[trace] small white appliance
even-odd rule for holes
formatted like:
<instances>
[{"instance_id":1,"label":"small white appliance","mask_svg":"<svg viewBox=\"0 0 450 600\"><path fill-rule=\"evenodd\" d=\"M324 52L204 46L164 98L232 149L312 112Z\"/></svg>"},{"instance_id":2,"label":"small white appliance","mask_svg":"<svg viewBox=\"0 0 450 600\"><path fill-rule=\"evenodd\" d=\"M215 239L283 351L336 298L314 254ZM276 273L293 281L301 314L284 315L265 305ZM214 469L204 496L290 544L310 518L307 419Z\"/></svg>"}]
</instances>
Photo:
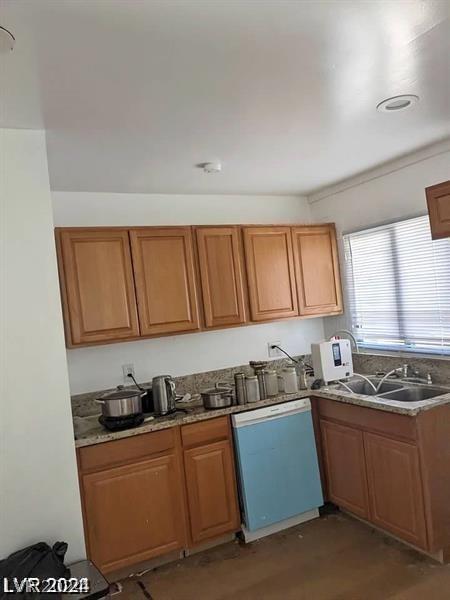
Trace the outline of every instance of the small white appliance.
<instances>
[{"instance_id":1,"label":"small white appliance","mask_svg":"<svg viewBox=\"0 0 450 600\"><path fill-rule=\"evenodd\" d=\"M335 339L330 341L324 341L317 343L313 343L311 347L313 366L316 379L322 379L326 384L330 382L350 377L353 375L353 364L350 340L344 339Z\"/></svg>"}]
</instances>

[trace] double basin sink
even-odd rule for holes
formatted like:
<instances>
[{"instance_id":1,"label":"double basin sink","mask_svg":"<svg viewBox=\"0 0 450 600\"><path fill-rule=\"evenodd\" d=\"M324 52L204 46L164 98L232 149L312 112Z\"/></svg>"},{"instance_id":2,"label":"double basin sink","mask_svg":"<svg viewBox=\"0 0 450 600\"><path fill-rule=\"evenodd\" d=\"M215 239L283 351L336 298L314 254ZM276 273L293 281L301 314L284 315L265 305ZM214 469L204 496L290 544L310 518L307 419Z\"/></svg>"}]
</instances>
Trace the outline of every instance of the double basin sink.
<instances>
[{"instance_id":1,"label":"double basin sink","mask_svg":"<svg viewBox=\"0 0 450 600\"><path fill-rule=\"evenodd\" d=\"M346 387L351 389L353 393L362 395L375 396L383 399L404 402L414 402L428 400L444 394L450 393L450 389L440 387L431 385L409 385L405 382L395 382L388 380L384 381L377 391L365 380L357 379L346 383ZM370 381L377 387L381 379L369 377Z\"/></svg>"}]
</instances>

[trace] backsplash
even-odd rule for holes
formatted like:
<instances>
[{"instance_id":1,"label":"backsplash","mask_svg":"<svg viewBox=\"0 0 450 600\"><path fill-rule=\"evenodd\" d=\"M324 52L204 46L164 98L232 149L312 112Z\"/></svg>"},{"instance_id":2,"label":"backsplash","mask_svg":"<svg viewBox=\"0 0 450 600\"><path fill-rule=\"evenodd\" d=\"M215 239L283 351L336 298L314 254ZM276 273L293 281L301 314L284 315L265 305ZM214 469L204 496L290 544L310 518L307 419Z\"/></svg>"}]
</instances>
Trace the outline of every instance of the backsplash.
<instances>
[{"instance_id":1,"label":"backsplash","mask_svg":"<svg viewBox=\"0 0 450 600\"><path fill-rule=\"evenodd\" d=\"M433 383L450 385L450 360L439 358L429 358L393 356L361 353L362 354L353 354L354 368L355 372L368 375L378 372L387 372L406 363L413 369L418 369L421 377L426 377L430 372ZM191 374L174 378L176 385L177 393L182 395L186 393L194 394L205 388L211 387L220 382L233 382L234 374L242 371L249 375L254 373L248 364L233 367ZM100 413L98 405L93 400L112 389L105 389L71 396L73 416L83 417ZM268 366L278 370L291 363L290 359L284 358L268 362ZM311 355L305 355L305 361L311 365ZM151 382L139 382L144 386L151 385Z\"/></svg>"},{"instance_id":2,"label":"backsplash","mask_svg":"<svg viewBox=\"0 0 450 600\"><path fill-rule=\"evenodd\" d=\"M233 367L197 373L178 377L174 377L177 393L183 395L187 393L194 394L205 388L212 387L217 383L225 382L232 383L234 378L234 373L243 372L248 375L252 375L254 370L247 364ZM111 389L99 390L82 394L74 395L71 399L73 416L84 417L100 413L99 406L94 400ZM269 368L280 369L287 365L293 363L287 358L268 361ZM304 357L307 364L310 364L311 356L306 354ZM151 385L151 382L138 382L145 387ZM300 357L294 356L296 359Z\"/></svg>"},{"instance_id":3,"label":"backsplash","mask_svg":"<svg viewBox=\"0 0 450 600\"><path fill-rule=\"evenodd\" d=\"M365 374L374 374L377 372L388 372L407 363L413 369L417 369L421 377L426 378L428 373L431 375L433 384L450 384L450 360L442 358L432 358L371 354L362 353L358 354L353 353L354 372Z\"/></svg>"}]
</instances>

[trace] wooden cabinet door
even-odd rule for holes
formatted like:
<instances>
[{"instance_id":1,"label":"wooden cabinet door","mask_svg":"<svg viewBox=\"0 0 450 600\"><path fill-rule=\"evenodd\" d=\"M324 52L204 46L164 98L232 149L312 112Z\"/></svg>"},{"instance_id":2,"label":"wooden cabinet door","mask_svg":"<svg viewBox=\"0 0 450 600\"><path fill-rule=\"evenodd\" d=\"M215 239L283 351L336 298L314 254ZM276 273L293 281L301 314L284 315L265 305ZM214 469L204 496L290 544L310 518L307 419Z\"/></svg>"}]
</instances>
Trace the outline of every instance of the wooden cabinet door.
<instances>
[{"instance_id":1,"label":"wooden cabinet door","mask_svg":"<svg viewBox=\"0 0 450 600\"><path fill-rule=\"evenodd\" d=\"M184 547L185 541L181 475L175 454L168 454L128 465L84 475L82 481L84 495L85 521L89 558L104 572L112 571Z\"/></svg>"},{"instance_id":2,"label":"wooden cabinet door","mask_svg":"<svg viewBox=\"0 0 450 600\"><path fill-rule=\"evenodd\" d=\"M426 188L426 195L430 220L431 230L433 239L450 237L450 180L445 182Z\"/></svg>"},{"instance_id":3,"label":"wooden cabinet door","mask_svg":"<svg viewBox=\"0 0 450 600\"><path fill-rule=\"evenodd\" d=\"M246 314L243 267L240 233L239 227L201 227L196 230L197 243L206 327L216 327L246 323Z\"/></svg>"},{"instance_id":4,"label":"wooden cabinet door","mask_svg":"<svg viewBox=\"0 0 450 600\"><path fill-rule=\"evenodd\" d=\"M230 532L239 530L239 513L237 501L235 476L232 451L229 441L221 441L183 451L184 459L191 530L191 537L194 544Z\"/></svg>"},{"instance_id":5,"label":"wooden cabinet door","mask_svg":"<svg viewBox=\"0 0 450 600\"><path fill-rule=\"evenodd\" d=\"M320 423L322 438L322 447L327 483L328 497L332 502L362 518L368 519L369 514L368 493L363 438L362 431L323 420Z\"/></svg>"},{"instance_id":6,"label":"wooden cabinet door","mask_svg":"<svg viewBox=\"0 0 450 600\"><path fill-rule=\"evenodd\" d=\"M199 324L191 231L190 227L158 228L150 228L130 230L133 261L141 331L141 335L151 335L180 332L199 329Z\"/></svg>"},{"instance_id":7,"label":"wooden cabinet door","mask_svg":"<svg viewBox=\"0 0 450 600\"><path fill-rule=\"evenodd\" d=\"M298 315L298 306L296 292L291 233L290 227L271 227L243 227L245 250L245 256L247 269L251 312L252 321L261 321L278 319Z\"/></svg>"},{"instance_id":8,"label":"wooden cabinet door","mask_svg":"<svg viewBox=\"0 0 450 600\"><path fill-rule=\"evenodd\" d=\"M68 345L74 345L132 338L139 336L139 330L128 231L123 229L112 229L103 228L96 230L73 229L57 230L57 238L66 332Z\"/></svg>"},{"instance_id":9,"label":"wooden cabinet door","mask_svg":"<svg viewBox=\"0 0 450 600\"><path fill-rule=\"evenodd\" d=\"M407 443L364 432L364 440L366 455L370 502L370 520L376 525L391 532L400 538L422 548L426 548L426 529L422 485L418 452L417 447Z\"/></svg>"},{"instance_id":10,"label":"wooden cabinet door","mask_svg":"<svg viewBox=\"0 0 450 600\"><path fill-rule=\"evenodd\" d=\"M300 315L316 315L343 312L342 296L336 236L334 225L326 224L327 225L298 227L292 228L295 271Z\"/></svg>"}]
</instances>

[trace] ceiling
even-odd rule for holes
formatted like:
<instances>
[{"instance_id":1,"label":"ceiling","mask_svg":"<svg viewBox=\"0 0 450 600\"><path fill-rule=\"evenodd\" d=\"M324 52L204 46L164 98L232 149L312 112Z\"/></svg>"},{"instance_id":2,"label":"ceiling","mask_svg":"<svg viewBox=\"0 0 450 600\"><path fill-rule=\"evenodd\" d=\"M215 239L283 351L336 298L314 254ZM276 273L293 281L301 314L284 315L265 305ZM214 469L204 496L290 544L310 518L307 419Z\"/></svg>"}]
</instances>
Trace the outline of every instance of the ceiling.
<instances>
[{"instance_id":1,"label":"ceiling","mask_svg":"<svg viewBox=\"0 0 450 600\"><path fill-rule=\"evenodd\" d=\"M308 193L450 135L450 3L445 0L319 1L281 0L0 0L0 24L12 30L17 39L16 48L10 55L1 55L1 126L46 129L51 187L56 190L113 192L293 194ZM383 114L374 109L383 98L403 93L420 95L420 102L406 112ZM205 174L195 164L218 159L224 164L221 174Z\"/></svg>"}]
</instances>

